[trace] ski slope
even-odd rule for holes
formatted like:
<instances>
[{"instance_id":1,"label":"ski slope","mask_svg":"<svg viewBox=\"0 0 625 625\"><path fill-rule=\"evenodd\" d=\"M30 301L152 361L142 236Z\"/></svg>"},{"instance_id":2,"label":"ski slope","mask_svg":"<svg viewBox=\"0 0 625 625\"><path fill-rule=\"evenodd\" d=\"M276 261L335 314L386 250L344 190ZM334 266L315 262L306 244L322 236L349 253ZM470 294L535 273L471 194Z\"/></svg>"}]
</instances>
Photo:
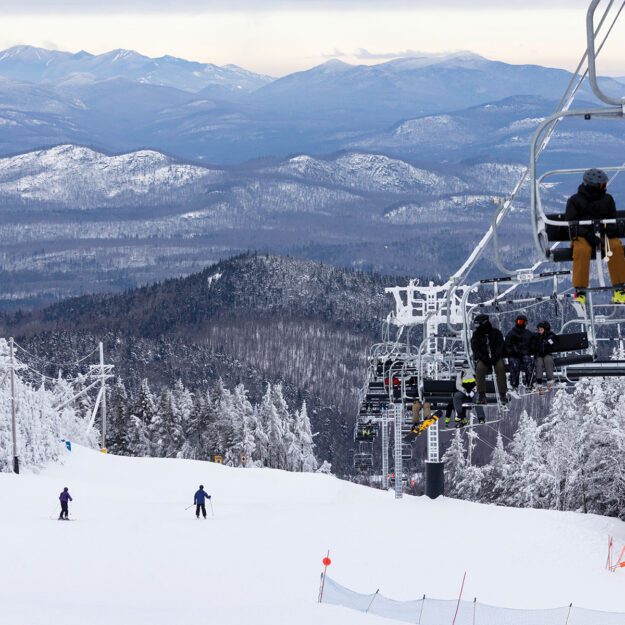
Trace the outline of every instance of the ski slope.
<instances>
[{"instance_id":1,"label":"ski slope","mask_svg":"<svg viewBox=\"0 0 625 625\"><path fill-rule=\"evenodd\" d=\"M464 570L468 571L464 597L507 607L541 608L568 605L625 612L625 571L612 574L604 570L608 533L625 545L625 524L612 519L580 514L499 508L441 498L435 501L409 497L395 502L392 494L365 488L324 475L294 474L271 470L234 469L198 461L115 457L75 446L62 465L53 465L38 474L0 474L2 565L0 569L0 599L2 622L13 625L110 625L170 625L184 622L221 624L380 625L389 621L338 607L316 604L322 556L330 549L333 562L329 572L337 581L363 593L379 590L390 598L405 599L422 597L451 598L456 597ZM200 482L213 497L215 517L196 521L193 508L186 511ZM77 522L59 522L57 497L65 485L75 499L69 510Z\"/></svg>"}]
</instances>

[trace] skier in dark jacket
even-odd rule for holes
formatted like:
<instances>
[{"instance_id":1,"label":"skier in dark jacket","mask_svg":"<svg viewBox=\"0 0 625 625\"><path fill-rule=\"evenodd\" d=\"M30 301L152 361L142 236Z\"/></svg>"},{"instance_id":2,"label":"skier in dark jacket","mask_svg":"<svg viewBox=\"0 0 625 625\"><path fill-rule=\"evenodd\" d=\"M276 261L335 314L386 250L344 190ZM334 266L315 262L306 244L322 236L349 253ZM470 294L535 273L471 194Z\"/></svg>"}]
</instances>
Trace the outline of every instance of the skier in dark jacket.
<instances>
[{"instance_id":1,"label":"skier in dark jacket","mask_svg":"<svg viewBox=\"0 0 625 625\"><path fill-rule=\"evenodd\" d=\"M502 333L491 325L488 315L484 314L478 314L473 323L474 330L471 340L471 347L476 365L475 371L476 375L478 397L476 403L481 404L487 403L486 394L486 377L494 368L500 400L503 404L507 403L507 386L504 359L504 341Z\"/></svg>"},{"instance_id":2,"label":"skier in dark jacket","mask_svg":"<svg viewBox=\"0 0 625 625\"><path fill-rule=\"evenodd\" d=\"M608 268L613 286L625 284L625 258L621 241L618 237L625 235L617 224L604 224L599 226L570 224L570 229L573 252L573 285L575 289L574 301L585 304L585 290L589 284L589 269L593 250L597 250L608 256ZM600 169L590 169L585 172L577 193L570 197L567 202L565 217L567 221L602 220L616 218L616 207L614 199L607 191L608 176ZM625 290L615 289L613 303L625 304Z\"/></svg>"},{"instance_id":3,"label":"skier in dark jacket","mask_svg":"<svg viewBox=\"0 0 625 625\"><path fill-rule=\"evenodd\" d=\"M516 390L519 384L520 374L522 370L524 374L524 383L526 387L531 388L533 381L533 372L534 366L532 354L532 347L533 333L527 329L528 318L524 315L520 314L516 316L515 325L508 333L505 340L505 348L510 369L510 384L513 390Z\"/></svg>"},{"instance_id":4,"label":"skier in dark jacket","mask_svg":"<svg viewBox=\"0 0 625 625\"><path fill-rule=\"evenodd\" d=\"M64 488L59 497L60 502L61 506L61 511L59 516L59 520L69 520L68 517L69 512L68 507L68 503L73 500L68 490L68 487L64 487Z\"/></svg>"},{"instance_id":5,"label":"skier in dark jacket","mask_svg":"<svg viewBox=\"0 0 625 625\"><path fill-rule=\"evenodd\" d=\"M554 378L554 361L552 353L558 349L559 338L551 329L550 325L547 321L543 321L537 324L537 334L533 334L532 345L532 352L535 357L535 371L536 381L540 391L543 384L543 372L546 372L547 390L552 389Z\"/></svg>"},{"instance_id":6,"label":"skier in dark jacket","mask_svg":"<svg viewBox=\"0 0 625 625\"><path fill-rule=\"evenodd\" d=\"M200 485L194 496L194 505L196 505L196 516L199 520L200 510L202 513L205 520L207 516L206 512L205 503L206 499L211 499L211 496L206 493L204 489L203 485Z\"/></svg>"}]
</instances>

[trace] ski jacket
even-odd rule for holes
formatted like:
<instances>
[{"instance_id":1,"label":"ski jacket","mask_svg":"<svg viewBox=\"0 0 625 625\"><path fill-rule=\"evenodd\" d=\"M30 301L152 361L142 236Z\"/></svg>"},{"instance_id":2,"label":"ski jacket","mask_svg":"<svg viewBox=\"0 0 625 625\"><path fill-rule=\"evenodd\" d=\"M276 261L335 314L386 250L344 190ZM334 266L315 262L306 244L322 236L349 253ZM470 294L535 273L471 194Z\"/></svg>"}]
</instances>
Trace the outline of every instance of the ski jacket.
<instances>
[{"instance_id":1,"label":"ski jacket","mask_svg":"<svg viewBox=\"0 0 625 625\"><path fill-rule=\"evenodd\" d=\"M63 503L67 503L68 501L72 501L72 498L68 491L62 491L59 497L59 500Z\"/></svg>"},{"instance_id":2,"label":"ski jacket","mask_svg":"<svg viewBox=\"0 0 625 625\"><path fill-rule=\"evenodd\" d=\"M476 386L476 381L474 373L470 370L464 370L457 373L456 384L456 389L461 392L468 396L472 393Z\"/></svg>"},{"instance_id":3,"label":"ski jacket","mask_svg":"<svg viewBox=\"0 0 625 625\"><path fill-rule=\"evenodd\" d=\"M204 505L207 498L210 499L210 497L202 488L195 493L194 498L194 504L197 505Z\"/></svg>"},{"instance_id":4,"label":"ski jacket","mask_svg":"<svg viewBox=\"0 0 625 625\"><path fill-rule=\"evenodd\" d=\"M537 356L542 357L552 353L557 350L559 342L559 338L553 331L547 331L542 334L535 334L532 339L531 352Z\"/></svg>"},{"instance_id":5,"label":"ski jacket","mask_svg":"<svg viewBox=\"0 0 625 625\"><path fill-rule=\"evenodd\" d=\"M507 356L517 358L530 354L533 336L532 332L523 327L516 326L508 332L505 341L505 348Z\"/></svg>"},{"instance_id":6,"label":"ski jacket","mask_svg":"<svg viewBox=\"0 0 625 625\"><path fill-rule=\"evenodd\" d=\"M487 321L474 331L471 340L471 347L475 361L482 361L486 366L491 367L504 356L504 340L501 331L491 325L490 321Z\"/></svg>"},{"instance_id":7,"label":"ski jacket","mask_svg":"<svg viewBox=\"0 0 625 625\"><path fill-rule=\"evenodd\" d=\"M605 219L616 218L616 205L613 197L603 189L590 187L583 184L578 187L578 192L569 198L566 205L565 220L570 221L581 221L591 219ZM593 233L593 227L580 225L571 227L571 238L586 237ZM610 224L601 227L601 233L613 238L623 236L623 233L617 224Z\"/></svg>"}]
</instances>

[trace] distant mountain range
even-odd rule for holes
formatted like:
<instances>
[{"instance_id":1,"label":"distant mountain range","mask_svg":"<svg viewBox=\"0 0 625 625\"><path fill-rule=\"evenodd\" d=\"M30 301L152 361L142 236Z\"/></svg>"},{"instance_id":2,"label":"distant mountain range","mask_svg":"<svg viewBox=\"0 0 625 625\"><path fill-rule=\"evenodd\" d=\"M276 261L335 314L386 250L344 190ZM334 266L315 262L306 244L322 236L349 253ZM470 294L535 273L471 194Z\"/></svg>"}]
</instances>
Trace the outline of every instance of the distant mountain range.
<instances>
[{"instance_id":1,"label":"distant mountain range","mask_svg":"<svg viewBox=\"0 0 625 625\"><path fill-rule=\"evenodd\" d=\"M188 273L245 250L270 250L349 267L403 275L425 275L444 278L462 262L489 224L495 206L492 199L506 195L522 174L523 164L484 162L419 166L380 154L351 151L320 158L304 154L285 159L267 159L242 166L209 168L149 150L110 156L81 146L63 145L48 149L0 159L0 278L3 282L0 308L37 305L71 295L122 289ZM508 228L502 231L502 241L515 241L515 247L526 256L531 253L525 191L520 197ZM577 182L571 188L559 183L548 189L543 201L558 210Z\"/></svg>"},{"instance_id":2,"label":"distant mountain range","mask_svg":"<svg viewBox=\"0 0 625 625\"><path fill-rule=\"evenodd\" d=\"M273 78L248 71L235 65L219 66L212 64L194 62L170 56L150 58L131 50L118 49L99 55L94 55L84 51L75 54L21 45L10 48L0 53L0 75L22 82L74 85L83 85L115 78L124 78L138 83L175 88L187 91L214 95L253 91L271 82Z\"/></svg>"},{"instance_id":3,"label":"distant mountain range","mask_svg":"<svg viewBox=\"0 0 625 625\"><path fill-rule=\"evenodd\" d=\"M531 65L512 65L489 60L471 53L394 60L374 65L350 65L334 59L309 70L274 79L236 67L196 63L168 56L154 59L123 49L96 56L83 51L76 54L19 46L0 52L0 154L11 154L64 143L89 145L101 150L116 152L152 148L185 158L223 164L268 156L282 157L299 152L321 154L355 147L365 142L368 150L383 151L389 144L389 135L411 125L436 127L436 117L509 98L529 95L552 102L557 100L571 77L567 71ZM404 134L402 142L391 140L393 152L401 157L412 158L421 151L414 132ZM604 89L622 96L625 85L613 79L603 79ZM591 98L589 90L581 90L579 98ZM469 137L456 139L468 143Z\"/></svg>"}]
</instances>

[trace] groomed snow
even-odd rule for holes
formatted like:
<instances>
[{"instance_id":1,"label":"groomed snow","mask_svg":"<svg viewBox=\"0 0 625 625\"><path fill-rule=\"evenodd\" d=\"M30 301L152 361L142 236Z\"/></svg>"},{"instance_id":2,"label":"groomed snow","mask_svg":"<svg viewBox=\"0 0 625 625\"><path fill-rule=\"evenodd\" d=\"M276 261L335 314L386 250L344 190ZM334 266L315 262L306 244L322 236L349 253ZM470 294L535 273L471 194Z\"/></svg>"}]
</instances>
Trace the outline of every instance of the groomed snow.
<instances>
[{"instance_id":1,"label":"groomed snow","mask_svg":"<svg viewBox=\"0 0 625 625\"><path fill-rule=\"evenodd\" d=\"M604 571L608 533L625 544L625 524L612 519L569 513L499 508L441 498L437 501L408 497L396 502L391 494L360 487L329 476L265 470L234 469L197 461L123 458L75 447L63 465L54 465L39 474L0 475L0 498L3 565L0 569L0 599L3 621L12 625L100 625L170 625L178 623L337 625L379 625L390 621L336 607L315 604L322 556L331 548L333 578L355 590L368 593L376 590L399 600L419 597L454 598L464 571L468 573L464 596L500 606L537 608L574 605L625 612L625 574ZM197 521L192 508L186 511L200 482L214 495L215 518ZM58 493L67 485L75 501L70 509L77 522L58 522Z\"/></svg>"}]
</instances>

